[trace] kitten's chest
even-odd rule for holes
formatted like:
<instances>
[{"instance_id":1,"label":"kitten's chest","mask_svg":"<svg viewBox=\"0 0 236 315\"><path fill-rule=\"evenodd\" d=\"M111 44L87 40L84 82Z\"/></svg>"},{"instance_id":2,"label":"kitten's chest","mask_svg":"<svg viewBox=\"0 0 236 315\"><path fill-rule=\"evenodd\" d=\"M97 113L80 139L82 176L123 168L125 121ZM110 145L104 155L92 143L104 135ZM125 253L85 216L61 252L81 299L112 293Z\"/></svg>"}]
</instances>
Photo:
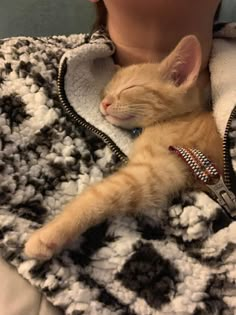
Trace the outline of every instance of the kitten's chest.
<instances>
[{"instance_id":1,"label":"kitten's chest","mask_svg":"<svg viewBox=\"0 0 236 315\"><path fill-rule=\"evenodd\" d=\"M135 141L134 146L133 155L148 155L155 158L161 154L169 151L169 146L179 146L193 148L197 148L214 160L217 161L217 164L221 164L222 146L222 141L216 127L214 119L211 113L203 113L203 114L180 119L173 121L146 128L140 137Z\"/></svg>"},{"instance_id":2,"label":"kitten's chest","mask_svg":"<svg viewBox=\"0 0 236 315\"><path fill-rule=\"evenodd\" d=\"M139 152L137 151L142 151L146 148L150 146L153 150L153 151L158 153L161 148L167 148L171 145L181 145L179 144L185 145L190 142L190 139L193 140L192 129L191 131L188 125L183 126L179 124L161 124L156 126L146 128L135 142L134 145L134 151Z\"/></svg>"}]
</instances>

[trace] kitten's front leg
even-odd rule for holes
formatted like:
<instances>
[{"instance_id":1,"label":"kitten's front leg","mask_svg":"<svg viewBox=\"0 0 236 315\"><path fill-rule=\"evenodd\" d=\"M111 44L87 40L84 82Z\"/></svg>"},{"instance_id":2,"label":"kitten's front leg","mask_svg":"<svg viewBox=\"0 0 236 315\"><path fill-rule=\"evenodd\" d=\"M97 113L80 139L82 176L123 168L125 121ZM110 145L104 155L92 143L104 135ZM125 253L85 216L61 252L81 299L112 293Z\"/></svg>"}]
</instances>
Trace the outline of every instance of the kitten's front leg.
<instances>
[{"instance_id":1,"label":"kitten's front leg","mask_svg":"<svg viewBox=\"0 0 236 315\"><path fill-rule=\"evenodd\" d=\"M123 176L120 171L115 174L107 178L100 183L97 184L90 187L78 197L72 200L57 217L43 227L38 230L31 235L25 246L25 254L29 257L35 258L41 260L45 260L51 258L54 254L58 252L70 242L90 227L119 212L124 212L127 207L126 204L132 195L132 191L129 196L128 187L124 188Z\"/></svg>"},{"instance_id":2,"label":"kitten's front leg","mask_svg":"<svg viewBox=\"0 0 236 315\"><path fill-rule=\"evenodd\" d=\"M96 185L89 188L77 198L73 199L70 203L66 205L62 212L50 222L32 234L25 245L25 254L29 257L44 260L51 258L54 254L58 252L74 239L94 224L101 222L106 216L104 215L108 205L110 205L109 201L105 204L107 198L103 197L97 190L99 185ZM105 181L103 183L104 186ZM110 197L112 197L110 193Z\"/></svg>"},{"instance_id":3,"label":"kitten's front leg","mask_svg":"<svg viewBox=\"0 0 236 315\"><path fill-rule=\"evenodd\" d=\"M39 259L49 259L54 254L59 251L69 242L74 239L93 225L101 222L105 219L118 214L135 213L139 210L144 210L152 206L160 207L165 203L167 198L186 186L186 181L188 176L185 165L177 158L167 153L163 154L160 153L158 157L147 162L143 162L143 158L133 161L116 173L110 176L101 182L89 188L66 206L62 213L44 227L35 232L30 238L25 246L25 252L27 256Z\"/></svg>"}]
</instances>

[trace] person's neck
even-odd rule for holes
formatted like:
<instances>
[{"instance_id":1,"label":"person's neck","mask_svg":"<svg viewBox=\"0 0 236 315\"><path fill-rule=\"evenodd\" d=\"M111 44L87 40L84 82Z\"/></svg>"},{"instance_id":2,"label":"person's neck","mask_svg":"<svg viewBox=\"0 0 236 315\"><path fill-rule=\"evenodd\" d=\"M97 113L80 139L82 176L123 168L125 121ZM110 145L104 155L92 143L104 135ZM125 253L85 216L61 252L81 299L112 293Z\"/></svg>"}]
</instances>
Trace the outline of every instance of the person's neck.
<instances>
[{"instance_id":1,"label":"person's neck","mask_svg":"<svg viewBox=\"0 0 236 315\"><path fill-rule=\"evenodd\" d=\"M170 53L181 39L186 35L193 34L197 36L201 43L203 59L202 68L206 68L207 67L212 41L212 32L211 27L208 32L199 26L196 30L194 27L190 28L179 28L175 31L157 27L160 25L153 25L152 27L133 31L126 29L123 32L121 27L117 28L111 24L108 28L109 34L116 47L116 53L115 58L118 65L125 66L136 63L149 62L159 62Z\"/></svg>"},{"instance_id":2,"label":"person's neck","mask_svg":"<svg viewBox=\"0 0 236 315\"><path fill-rule=\"evenodd\" d=\"M183 37L190 34L195 34L201 42L203 60L201 73L198 80L199 90L203 87L210 86L210 77L208 69L208 64L212 41L212 28L210 22L208 22L209 25L189 25L183 25L174 30L166 24L161 26L159 22L147 25L144 29L143 25L139 30L138 25L134 27L129 27L126 25L116 24L112 24L108 22L108 26L109 34L116 47L116 52L114 56L115 63L119 64L121 66L128 66L128 65L146 62L161 62L174 48L180 40Z\"/></svg>"}]
</instances>

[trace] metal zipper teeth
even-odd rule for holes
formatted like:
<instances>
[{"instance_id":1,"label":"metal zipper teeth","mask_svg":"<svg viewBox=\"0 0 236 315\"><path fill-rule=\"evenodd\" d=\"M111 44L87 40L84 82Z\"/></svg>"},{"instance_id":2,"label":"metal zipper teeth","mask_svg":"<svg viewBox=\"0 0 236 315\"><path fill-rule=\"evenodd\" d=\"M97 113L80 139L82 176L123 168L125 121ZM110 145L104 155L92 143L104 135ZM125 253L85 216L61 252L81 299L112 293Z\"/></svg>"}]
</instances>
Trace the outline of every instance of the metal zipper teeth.
<instances>
[{"instance_id":1,"label":"metal zipper teeth","mask_svg":"<svg viewBox=\"0 0 236 315\"><path fill-rule=\"evenodd\" d=\"M223 149L224 167L224 180L225 184L229 190L231 190L231 186L230 169L230 159L229 155L230 145L228 137L233 119L236 117L236 106L235 106L228 120L224 135L223 145Z\"/></svg>"},{"instance_id":2,"label":"metal zipper teeth","mask_svg":"<svg viewBox=\"0 0 236 315\"><path fill-rule=\"evenodd\" d=\"M70 104L67 98L64 88L64 79L67 69L67 58L64 59L62 63L59 67L57 85L60 102L64 110L73 121L80 126L87 129L92 132L104 141L110 148L115 155L119 158L121 162L126 163L127 163L128 159L127 157L117 146L107 135L96 128L79 116Z\"/></svg>"}]
</instances>

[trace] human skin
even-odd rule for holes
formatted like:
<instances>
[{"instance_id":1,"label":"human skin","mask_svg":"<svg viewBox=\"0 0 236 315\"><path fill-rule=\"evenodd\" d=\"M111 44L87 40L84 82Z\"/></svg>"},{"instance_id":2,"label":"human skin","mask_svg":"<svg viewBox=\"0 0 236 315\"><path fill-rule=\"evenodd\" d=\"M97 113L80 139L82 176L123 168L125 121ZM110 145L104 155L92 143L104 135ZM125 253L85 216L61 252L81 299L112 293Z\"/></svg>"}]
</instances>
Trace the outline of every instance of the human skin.
<instances>
[{"instance_id":1,"label":"human skin","mask_svg":"<svg viewBox=\"0 0 236 315\"><path fill-rule=\"evenodd\" d=\"M205 93L206 87L210 92L210 76L208 66L212 45L214 16L221 1L217 0L145 0L88 0L95 3L99 1L103 1L107 11L107 29L112 40L116 47L116 52L114 58L115 62L121 66L127 66L133 64L145 62L161 62L174 48L183 37L190 34L196 35L200 42L202 50L202 62L201 69L197 83L200 93Z\"/></svg>"},{"instance_id":2,"label":"human skin","mask_svg":"<svg viewBox=\"0 0 236 315\"><path fill-rule=\"evenodd\" d=\"M116 46L116 62L123 66L131 64L149 61L154 62L159 62L173 50L182 37L191 34L196 35L200 41L202 48L203 61L202 64L202 70L207 68L212 42L212 32L214 17L220 0L180 0L176 1L172 0L103 0L108 12L107 27L111 38ZM101 0L89 0L93 2L103 1Z\"/></svg>"}]
</instances>

